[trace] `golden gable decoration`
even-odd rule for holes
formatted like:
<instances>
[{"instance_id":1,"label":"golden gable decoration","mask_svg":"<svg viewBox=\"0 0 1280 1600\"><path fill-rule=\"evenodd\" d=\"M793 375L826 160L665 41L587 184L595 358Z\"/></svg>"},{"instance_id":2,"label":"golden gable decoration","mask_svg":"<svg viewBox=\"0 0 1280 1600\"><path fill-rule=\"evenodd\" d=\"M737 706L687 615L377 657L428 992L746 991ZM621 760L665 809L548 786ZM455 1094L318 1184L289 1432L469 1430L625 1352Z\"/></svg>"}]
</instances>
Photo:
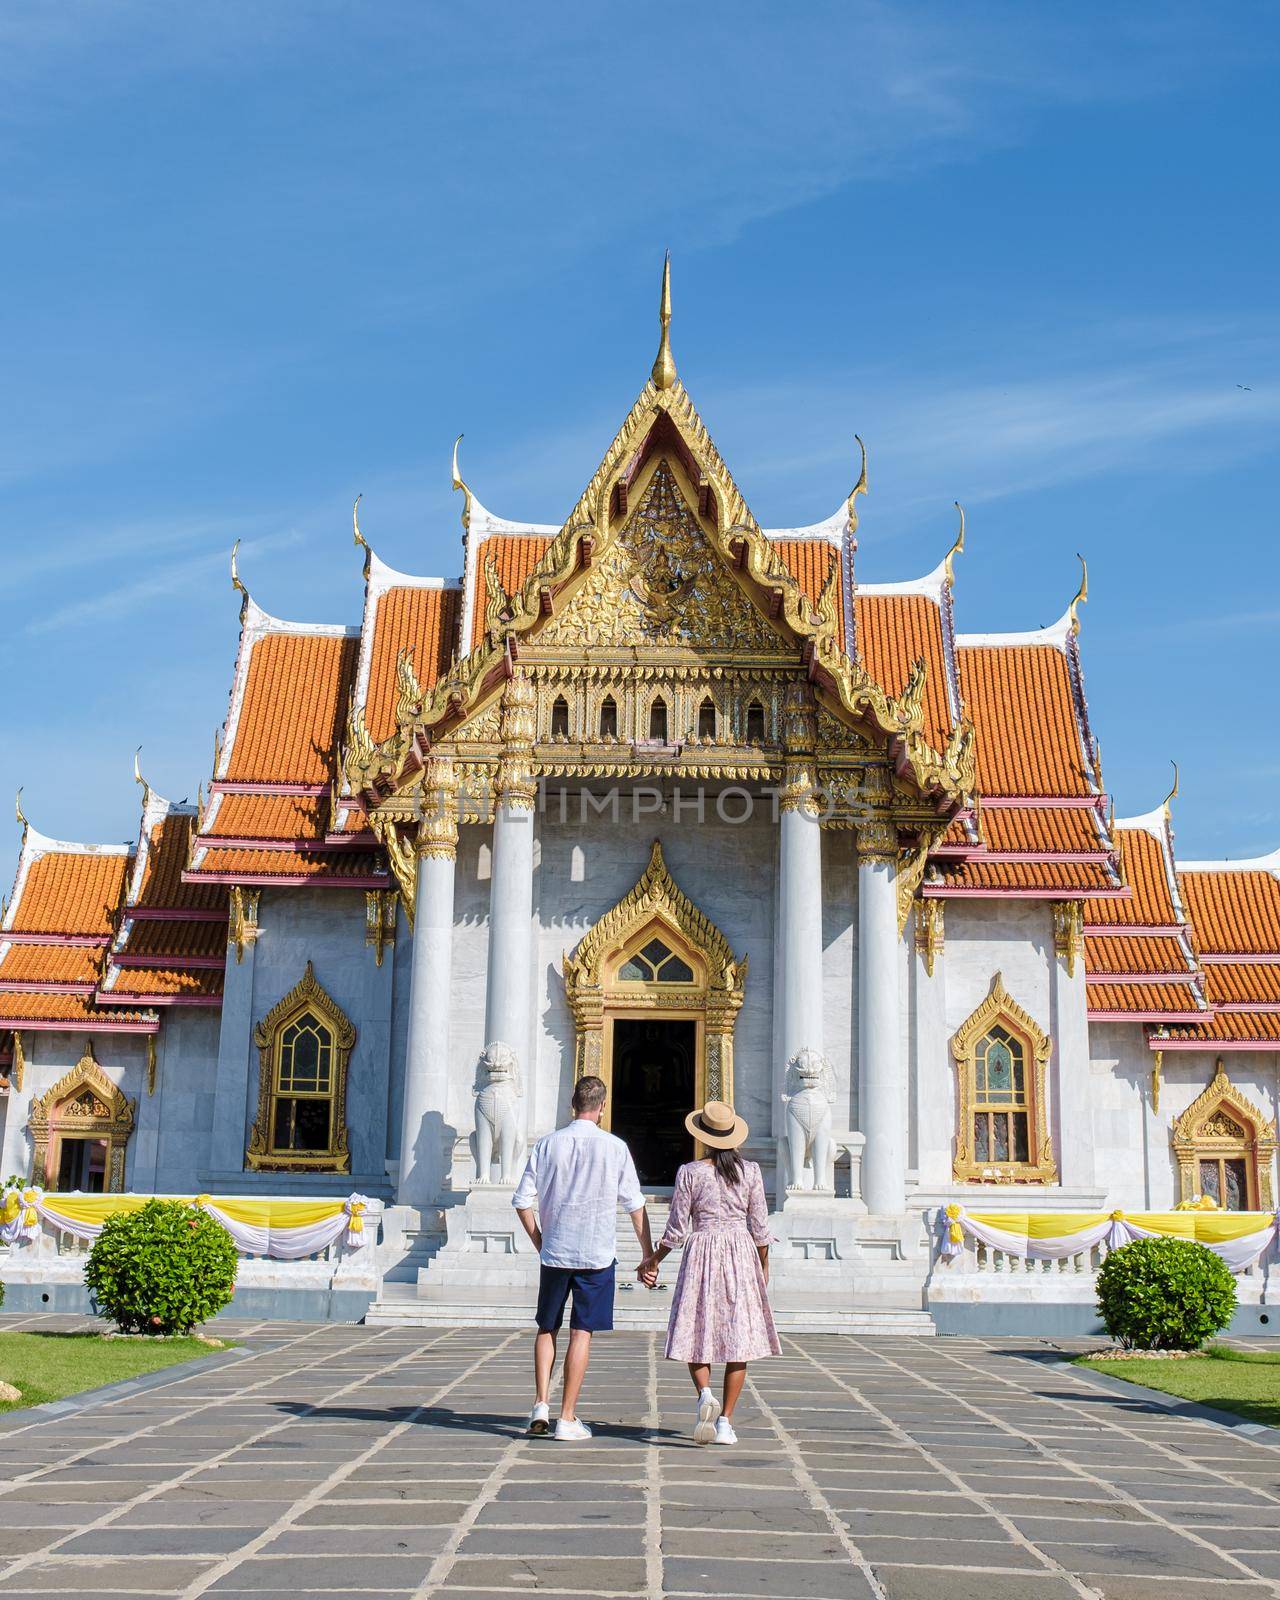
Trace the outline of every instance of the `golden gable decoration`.
<instances>
[{"instance_id":1,"label":"golden gable decoration","mask_svg":"<svg viewBox=\"0 0 1280 1600\"><path fill-rule=\"evenodd\" d=\"M28 1125L34 1144L32 1183L41 1188L47 1187L49 1170L57 1171L62 1138L103 1139L107 1145L105 1175L107 1192L124 1192L125 1164L127 1142L133 1130L136 1101L126 1097L96 1062L90 1043L76 1065L41 1096L31 1102Z\"/></svg>"},{"instance_id":2,"label":"golden gable decoration","mask_svg":"<svg viewBox=\"0 0 1280 1600\"><path fill-rule=\"evenodd\" d=\"M1231 1083L1219 1055L1211 1083L1173 1125L1171 1141L1179 1170L1180 1202L1190 1201L1201 1192L1201 1162L1245 1161L1246 1174L1245 1208L1269 1211L1274 1207L1272 1169L1277 1146L1276 1126Z\"/></svg>"}]
</instances>

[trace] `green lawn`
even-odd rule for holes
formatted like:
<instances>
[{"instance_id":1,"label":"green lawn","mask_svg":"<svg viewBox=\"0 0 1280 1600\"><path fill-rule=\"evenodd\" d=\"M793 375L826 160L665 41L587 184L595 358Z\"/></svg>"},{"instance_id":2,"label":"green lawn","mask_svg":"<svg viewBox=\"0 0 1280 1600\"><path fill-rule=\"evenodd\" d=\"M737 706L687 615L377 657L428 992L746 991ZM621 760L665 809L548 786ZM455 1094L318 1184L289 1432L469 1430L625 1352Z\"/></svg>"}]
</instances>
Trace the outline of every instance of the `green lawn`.
<instances>
[{"instance_id":1,"label":"green lawn","mask_svg":"<svg viewBox=\"0 0 1280 1600\"><path fill-rule=\"evenodd\" d=\"M0 1331L0 1377L23 1392L19 1401L0 1401L0 1412L8 1412L23 1406L36 1405L213 1353L210 1345L196 1338L155 1339L111 1339L95 1333L72 1333Z\"/></svg>"},{"instance_id":2,"label":"green lawn","mask_svg":"<svg viewBox=\"0 0 1280 1600\"><path fill-rule=\"evenodd\" d=\"M1141 1359L1111 1360L1079 1356L1075 1363L1169 1394L1244 1416L1249 1420L1280 1428L1280 1351L1248 1352L1226 1347L1212 1347L1202 1355L1182 1360Z\"/></svg>"}]
</instances>

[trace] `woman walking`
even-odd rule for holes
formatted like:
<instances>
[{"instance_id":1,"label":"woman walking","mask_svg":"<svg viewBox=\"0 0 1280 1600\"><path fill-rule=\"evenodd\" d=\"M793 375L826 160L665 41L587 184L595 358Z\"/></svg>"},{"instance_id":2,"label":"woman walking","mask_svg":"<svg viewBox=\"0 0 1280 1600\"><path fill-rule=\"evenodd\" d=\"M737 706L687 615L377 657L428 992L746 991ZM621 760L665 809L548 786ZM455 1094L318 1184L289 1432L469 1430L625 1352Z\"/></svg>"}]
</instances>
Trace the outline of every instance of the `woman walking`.
<instances>
[{"instance_id":1,"label":"woman walking","mask_svg":"<svg viewBox=\"0 0 1280 1600\"><path fill-rule=\"evenodd\" d=\"M694 1440L698 1444L736 1445L732 1417L745 1381L747 1362L781 1353L767 1297L769 1235L763 1178L758 1164L742 1159L737 1150L749 1134L748 1124L727 1105L713 1100L686 1118L687 1130L712 1153L682 1166L677 1172L667 1228L655 1252L641 1263L639 1277L650 1288L656 1283L661 1262L675 1248L684 1250L670 1314L665 1354L668 1359L686 1361L698 1396ZM711 1389L711 1364L725 1363L722 1400Z\"/></svg>"}]
</instances>

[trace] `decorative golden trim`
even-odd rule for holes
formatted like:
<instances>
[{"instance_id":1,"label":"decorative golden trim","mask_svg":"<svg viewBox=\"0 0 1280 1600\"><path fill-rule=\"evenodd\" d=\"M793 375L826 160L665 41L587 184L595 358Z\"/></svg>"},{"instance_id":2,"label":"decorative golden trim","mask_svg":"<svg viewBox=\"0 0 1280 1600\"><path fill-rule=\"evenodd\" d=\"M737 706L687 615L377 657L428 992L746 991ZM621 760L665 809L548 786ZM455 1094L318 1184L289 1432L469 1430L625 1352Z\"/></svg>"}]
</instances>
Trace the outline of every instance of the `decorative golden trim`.
<instances>
[{"instance_id":1,"label":"decorative golden trim","mask_svg":"<svg viewBox=\"0 0 1280 1600\"><path fill-rule=\"evenodd\" d=\"M1083 905L1082 901L1055 901L1052 906L1053 914L1055 951L1058 958L1065 962L1068 977L1075 978L1077 958L1082 957L1084 952L1084 926Z\"/></svg>"},{"instance_id":2,"label":"decorative golden trim","mask_svg":"<svg viewBox=\"0 0 1280 1600\"><path fill-rule=\"evenodd\" d=\"M1181 1201L1191 1200L1199 1191L1199 1160L1217 1157L1244 1157L1246 1164L1248 1193L1247 1209L1273 1210L1272 1165L1277 1147L1276 1126L1231 1083L1219 1055L1211 1083L1173 1125L1171 1140L1179 1171Z\"/></svg>"},{"instance_id":3,"label":"decorative golden trim","mask_svg":"<svg viewBox=\"0 0 1280 1600\"><path fill-rule=\"evenodd\" d=\"M13 1066L12 1073L13 1087L16 1092L21 1092L24 1086L26 1066L26 1060L21 1030L15 1030L13 1036Z\"/></svg>"},{"instance_id":4,"label":"decorative golden trim","mask_svg":"<svg viewBox=\"0 0 1280 1600\"><path fill-rule=\"evenodd\" d=\"M96 1062L91 1043L86 1043L85 1051L73 1069L30 1105L28 1127L34 1143L32 1183L40 1188L48 1187L48 1173L56 1167L62 1137L105 1139L107 1145L106 1192L124 1192L126 1147L133 1128L137 1102L126 1097Z\"/></svg>"},{"instance_id":5,"label":"decorative golden trim","mask_svg":"<svg viewBox=\"0 0 1280 1600\"><path fill-rule=\"evenodd\" d=\"M1003 983L1002 973L996 972L988 996L955 1033L951 1044L958 1076L958 1122L952 1175L957 1182L999 1182L1056 1183L1059 1175L1047 1132L1046 1087L1047 1068L1052 1043L1033 1018L1010 997ZM1030 1116L1033 1160L1027 1163L1007 1162L976 1162L971 1148L974 1095L975 1056L978 1042L998 1023L1022 1041L1031 1073Z\"/></svg>"},{"instance_id":6,"label":"decorative golden trim","mask_svg":"<svg viewBox=\"0 0 1280 1600\"><path fill-rule=\"evenodd\" d=\"M945 901L936 898L922 899L918 904L915 937L916 948L922 957L927 975L934 977L937 956L945 947Z\"/></svg>"},{"instance_id":7,"label":"decorative golden trim","mask_svg":"<svg viewBox=\"0 0 1280 1600\"><path fill-rule=\"evenodd\" d=\"M654 840L648 864L634 887L583 936L572 956L566 953L563 964L566 997L576 1025L575 1079L593 1073L611 1084L611 1029L606 1049L606 1016L633 1013L700 1018L696 1091L702 1101L718 1098L733 1103L733 1032L744 995L749 960L739 960L722 932L683 894L666 867L660 841ZM695 982L685 985L622 982L615 976L630 954L656 934L673 947L695 972Z\"/></svg>"},{"instance_id":8,"label":"decorative golden trim","mask_svg":"<svg viewBox=\"0 0 1280 1600\"><path fill-rule=\"evenodd\" d=\"M521 809L532 809L537 799L537 785L533 770L533 747L536 731L536 691L533 683L524 672L516 672L507 682L501 701L501 735L503 748L495 784L495 798L498 803Z\"/></svg>"},{"instance_id":9,"label":"decorative golden trim","mask_svg":"<svg viewBox=\"0 0 1280 1600\"><path fill-rule=\"evenodd\" d=\"M258 917L261 889L233 885L230 890L228 944L235 949L237 964L241 964L246 948L256 943L259 934Z\"/></svg>"},{"instance_id":10,"label":"decorative golden trim","mask_svg":"<svg viewBox=\"0 0 1280 1600\"><path fill-rule=\"evenodd\" d=\"M1087 564L1084 557L1078 553L1077 557L1081 565L1081 580L1077 592L1069 604L1068 613L1070 624L1070 630L1073 636L1079 634L1081 625L1079 615L1079 606L1088 602L1088 573Z\"/></svg>"},{"instance_id":11,"label":"decorative golden trim","mask_svg":"<svg viewBox=\"0 0 1280 1600\"><path fill-rule=\"evenodd\" d=\"M157 1080L157 1058L156 1035L152 1033L147 1035L146 1074L146 1091L148 1096L152 1096L155 1091Z\"/></svg>"},{"instance_id":12,"label":"decorative golden trim","mask_svg":"<svg viewBox=\"0 0 1280 1600\"><path fill-rule=\"evenodd\" d=\"M955 579L954 562L956 557L964 553L965 547L965 512L957 500L954 504L959 516L959 530L955 540L944 559L944 576L946 585L950 588L954 587Z\"/></svg>"},{"instance_id":13,"label":"decorative golden trim","mask_svg":"<svg viewBox=\"0 0 1280 1600\"><path fill-rule=\"evenodd\" d=\"M665 254L660 301L660 346L652 368L652 381L658 390L663 391L671 389L677 378L675 362L671 352L669 332L671 319L670 264L670 250Z\"/></svg>"},{"instance_id":14,"label":"decorative golden trim","mask_svg":"<svg viewBox=\"0 0 1280 1600\"><path fill-rule=\"evenodd\" d=\"M370 890L365 892L366 906L365 946L375 949L375 966L382 967L385 950L395 945L398 896L396 890Z\"/></svg>"},{"instance_id":15,"label":"decorative golden trim","mask_svg":"<svg viewBox=\"0 0 1280 1600\"><path fill-rule=\"evenodd\" d=\"M346 1114L346 1093L349 1058L357 1037L354 1025L315 977L312 961L308 961L303 978L254 1028L253 1041L259 1052L258 1109L246 1153L245 1168L254 1171L288 1171L299 1170L348 1172L350 1168ZM323 1152L276 1151L272 1147L280 1034L291 1022L310 1011L330 1029L333 1039L331 1147Z\"/></svg>"},{"instance_id":16,"label":"decorative golden trim","mask_svg":"<svg viewBox=\"0 0 1280 1600\"><path fill-rule=\"evenodd\" d=\"M1153 1112L1159 1113L1162 1082L1163 1056L1163 1050L1155 1050L1153 1054L1151 1073L1151 1105Z\"/></svg>"},{"instance_id":17,"label":"decorative golden trim","mask_svg":"<svg viewBox=\"0 0 1280 1600\"><path fill-rule=\"evenodd\" d=\"M946 831L946 824L924 830L915 847L899 851L897 859L896 887L897 895L898 934L901 939L905 933L916 894L923 880L930 852Z\"/></svg>"},{"instance_id":18,"label":"decorative golden trim","mask_svg":"<svg viewBox=\"0 0 1280 1600\"><path fill-rule=\"evenodd\" d=\"M898 865L898 836L897 829L892 820L882 817L874 817L868 820L854 821L856 851L859 863L878 863Z\"/></svg>"}]
</instances>

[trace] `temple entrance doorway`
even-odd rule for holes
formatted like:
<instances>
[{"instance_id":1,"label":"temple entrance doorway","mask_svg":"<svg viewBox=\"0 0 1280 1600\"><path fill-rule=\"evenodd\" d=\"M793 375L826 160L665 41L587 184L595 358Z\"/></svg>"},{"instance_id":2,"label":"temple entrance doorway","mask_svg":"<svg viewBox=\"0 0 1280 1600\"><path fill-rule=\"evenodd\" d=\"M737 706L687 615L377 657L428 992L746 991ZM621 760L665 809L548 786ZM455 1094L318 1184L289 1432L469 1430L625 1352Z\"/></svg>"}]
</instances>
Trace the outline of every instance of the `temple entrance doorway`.
<instances>
[{"instance_id":1,"label":"temple entrance doorway","mask_svg":"<svg viewBox=\"0 0 1280 1600\"><path fill-rule=\"evenodd\" d=\"M106 1191L109 1150L107 1139L80 1137L64 1134L59 1137L57 1189L61 1192L101 1193Z\"/></svg>"},{"instance_id":2,"label":"temple entrance doorway","mask_svg":"<svg viewBox=\"0 0 1280 1600\"><path fill-rule=\"evenodd\" d=\"M611 1019L612 1130L629 1145L641 1184L647 1188L671 1187L678 1167L694 1157L694 1143L684 1127L684 1119L695 1106L697 1090L698 1024L692 1020L642 1016L616 1016Z\"/></svg>"}]
</instances>

